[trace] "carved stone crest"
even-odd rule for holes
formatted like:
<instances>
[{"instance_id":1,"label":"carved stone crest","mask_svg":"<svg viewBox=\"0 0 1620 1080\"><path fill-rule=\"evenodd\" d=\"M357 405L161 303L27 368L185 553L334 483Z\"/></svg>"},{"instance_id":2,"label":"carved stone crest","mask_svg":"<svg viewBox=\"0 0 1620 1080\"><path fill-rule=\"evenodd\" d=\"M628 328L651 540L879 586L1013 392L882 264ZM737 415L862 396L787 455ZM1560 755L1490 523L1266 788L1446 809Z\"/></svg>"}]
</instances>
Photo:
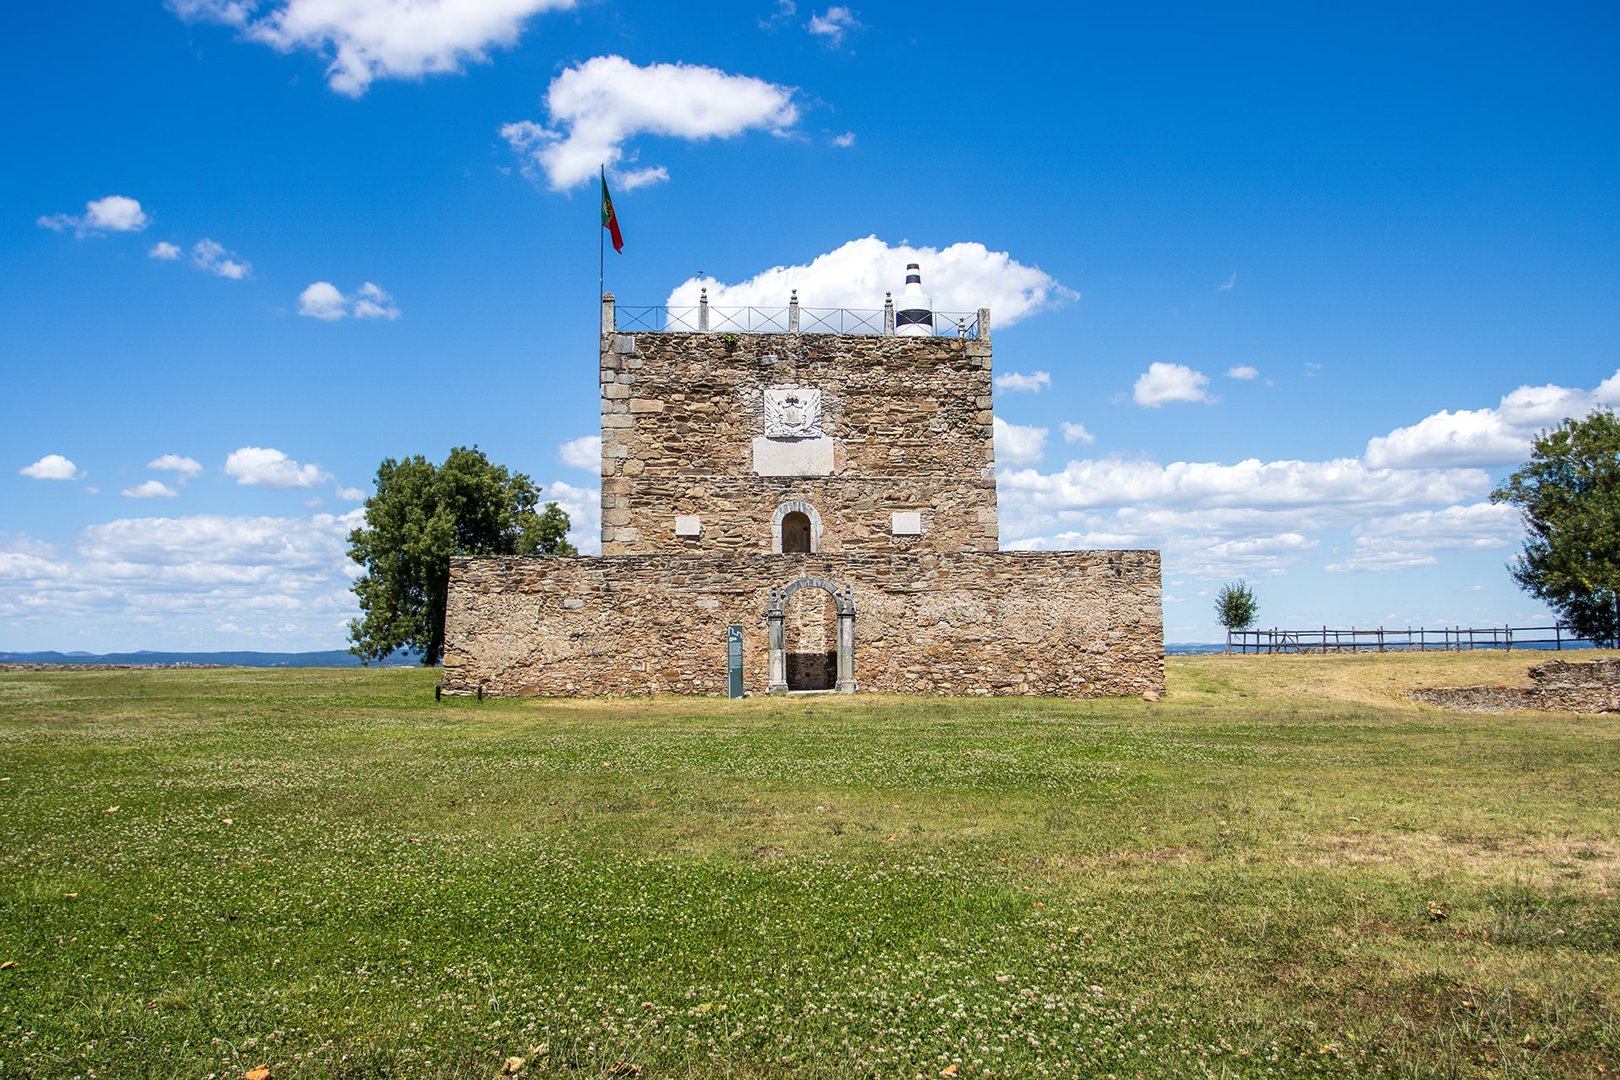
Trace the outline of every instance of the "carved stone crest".
<instances>
[{"instance_id":1,"label":"carved stone crest","mask_svg":"<svg viewBox=\"0 0 1620 1080\"><path fill-rule=\"evenodd\" d=\"M765 436L771 439L810 439L823 437L821 398L821 390L793 387L772 387L764 391Z\"/></svg>"}]
</instances>

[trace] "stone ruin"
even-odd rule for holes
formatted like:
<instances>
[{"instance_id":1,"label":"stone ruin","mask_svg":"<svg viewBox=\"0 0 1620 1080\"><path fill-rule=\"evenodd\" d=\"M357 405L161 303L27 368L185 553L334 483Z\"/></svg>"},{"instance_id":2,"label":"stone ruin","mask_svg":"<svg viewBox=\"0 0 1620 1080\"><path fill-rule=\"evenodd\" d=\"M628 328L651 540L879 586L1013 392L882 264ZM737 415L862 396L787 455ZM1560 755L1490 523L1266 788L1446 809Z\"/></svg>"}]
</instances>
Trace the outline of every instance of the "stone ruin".
<instances>
[{"instance_id":1,"label":"stone ruin","mask_svg":"<svg viewBox=\"0 0 1620 1080\"><path fill-rule=\"evenodd\" d=\"M1409 696L1414 700L1461 711L1494 712L1529 710L1593 713L1620 711L1620 660L1610 659L1582 662L1559 659L1532 666L1529 675L1534 685L1528 688L1484 686L1422 689L1412 691Z\"/></svg>"}]
</instances>

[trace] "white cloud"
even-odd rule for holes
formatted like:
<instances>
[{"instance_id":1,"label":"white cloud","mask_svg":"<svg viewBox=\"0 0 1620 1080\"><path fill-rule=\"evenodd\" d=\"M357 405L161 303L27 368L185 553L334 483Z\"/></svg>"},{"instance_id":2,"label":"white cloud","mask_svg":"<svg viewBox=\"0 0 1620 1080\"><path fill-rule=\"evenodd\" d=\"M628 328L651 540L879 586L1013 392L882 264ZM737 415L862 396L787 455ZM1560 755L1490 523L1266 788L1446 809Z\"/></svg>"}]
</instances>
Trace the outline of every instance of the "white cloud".
<instances>
[{"instance_id":1,"label":"white cloud","mask_svg":"<svg viewBox=\"0 0 1620 1080\"><path fill-rule=\"evenodd\" d=\"M251 274L251 264L238 258L234 252L230 252L221 244L209 238L203 238L192 247L192 262L198 268L222 277L234 280L244 279Z\"/></svg>"},{"instance_id":2,"label":"white cloud","mask_svg":"<svg viewBox=\"0 0 1620 1080\"><path fill-rule=\"evenodd\" d=\"M1065 421L1060 424L1060 429L1066 443L1072 444L1078 442L1089 445L1095 442L1096 436L1088 431L1082 424Z\"/></svg>"},{"instance_id":3,"label":"white cloud","mask_svg":"<svg viewBox=\"0 0 1620 1080\"><path fill-rule=\"evenodd\" d=\"M619 56L599 56L561 73L551 82L545 98L550 127L528 120L503 125L499 133L523 159L526 176L543 172L551 188L560 192L595 178L599 163L607 163L621 189L627 190L668 178L662 165L627 170L618 166L627 159L623 144L641 134L696 140L735 136L754 129L783 134L797 123L799 114L790 89L747 76L733 75L709 67L663 63L640 67Z\"/></svg>"},{"instance_id":4,"label":"white cloud","mask_svg":"<svg viewBox=\"0 0 1620 1080\"><path fill-rule=\"evenodd\" d=\"M237 479L238 484L260 486L278 490L293 488L310 488L332 478L316 465L300 465L278 449L248 446L235 450L226 458L225 473Z\"/></svg>"},{"instance_id":5,"label":"white cloud","mask_svg":"<svg viewBox=\"0 0 1620 1080\"><path fill-rule=\"evenodd\" d=\"M1049 429L1008 423L999 417L993 419L994 444L997 460L1010 465L1029 464L1040 460L1044 452Z\"/></svg>"},{"instance_id":6,"label":"white cloud","mask_svg":"<svg viewBox=\"0 0 1620 1080\"><path fill-rule=\"evenodd\" d=\"M82 478L85 474L77 468L71 460L59 454L47 454L33 463L19 469L18 474L40 480L72 480Z\"/></svg>"},{"instance_id":7,"label":"white cloud","mask_svg":"<svg viewBox=\"0 0 1620 1080\"><path fill-rule=\"evenodd\" d=\"M1498 550L1512 547L1522 539L1523 531L1519 511L1510 505L1483 502L1368 519L1356 525L1353 552L1342 562L1326 565L1325 569L1332 572L1386 571L1434 565L1438 562L1435 552L1458 550Z\"/></svg>"},{"instance_id":8,"label":"white cloud","mask_svg":"<svg viewBox=\"0 0 1620 1080\"><path fill-rule=\"evenodd\" d=\"M834 146L841 148L848 148L854 146L857 141L857 137L854 131L848 131L832 137L831 141Z\"/></svg>"},{"instance_id":9,"label":"white cloud","mask_svg":"<svg viewBox=\"0 0 1620 1080\"><path fill-rule=\"evenodd\" d=\"M601 437L597 435L579 436L560 445L558 453L560 459L566 466L599 473L601 461Z\"/></svg>"},{"instance_id":10,"label":"white cloud","mask_svg":"<svg viewBox=\"0 0 1620 1080\"><path fill-rule=\"evenodd\" d=\"M293 518L203 516L118 519L82 530L71 553L63 554L23 538L0 537L0 622L46 648L227 648L221 637L245 646L285 649L338 647L345 639L344 624L359 612L349 586L360 569L346 557L347 534L363 520L359 509L340 516L324 514Z\"/></svg>"},{"instance_id":11,"label":"white cloud","mask_svg":"<svg viewBox=\"0 0 1620 1080\"><path fill-rule=\"evenodd\" d=\"M546 487L541 496L542 503L554 501L568 515L570 523L568 538L581 554L600 554L601 519L600 514L600 489L579 487L557 480Z\"/></svg>"},{"instance_id":12,"label":"white cloud","mask_svg":"<svg viewBox=\"0 0 1620 1080\"><path fill-rule=\"evenodd\" d=\"M1369 440L1364 457L1373 467L1394 468L1461 466L1501 467L1520 463L1529 456L1531 441L1537 433L1570 417L1580 418L1599 408L1620 405L1620 370L1590 391L1554 385L1521 386L1503 397L1496 408L1441 410L1416 423Z\"/></svg>"},{"instance_id":13,"label":"white cloud","mask_svg":"<svg viewBox=\"0 0 1620 1080\"><path fill-rule=\"evenodd\" d=\"M348 487L340 485L335 489L338 498L348 502L363 502L369 495L364 489Z\"/></svg>"},{"instance_id":14,"label":"white cloud","mask_svg":"<svg viewBox=\"0 0 1620 1080\"><path fill-rule=\"evenodd\" d=\"M373 80L381 78L413 78L460 71L467 62L487 62L490 47L508 47L516 43L527 19L540 12L572 8L576 0L264 0L169 0L169 6L183 19L215 21L239 28L247 39L261 42L284 52L302 48L326 58L329 85L336 91L351 96L363 95Z\"/></svg>"},{"instance_id":15,"label":"white cloud","mask_svg":"<svg viewBox=\"0 0 1620 1080\"><path fill-rule=\"evenodd\" d=\"M299 314L327 321L339 320L349 316L359 319L396 319L401 315L390 294L374 283L364 282L353 296L347 296L328 281L316 281L306 287L299 295Z\"/></svg>"},{"instance_id":16,"label":"white cloud","mask_svg":"<svg viewBox=\"0 0 1620 1080\"><path fill-rule=\"evenodd\" d=\"M157 471L168 471L176 473L183 481L199 474L203 471L203 466L193 458L172 453L167 453L147 463L147 469Z\"/></svg>"},{"instance_id":17,"label":"white cloud","mask_svg":"<svg viewBox=\"0 0 1620 1080\"><path fill-rule=\"evenodd\" d=\"M347 313L345 297L333 284L323 281L315 281L305 288L299 296L299 315L325 320L335 320L344 318Z\"/></svg>"},{"instance_id":18,"label":"white cloud","mask_svg":"<svg viewBox=\"0 0 1620 1080\"><path fill-rule=\"evenodd\" d=\"M151 222L138 200L123 195L112 195L87 202L84 215L57 214L38 218L36 223L41 227L60 232L71 227L78 238L110 232L137 232L145 229Z\"/></svg>"},{"instance_id":19,"label":"white cloud","mask_svg":"<svg viewBox=\"0 0 1620 1080\"><path fill-rule=\"evenodd\" d=\"M959 242L943 249L888 244L871 235L848 243L805 264L773 267L733 286L710 278L690 278L671 291L666 302L670 308L696 307L701 288L707 287L710 303L718 307L786 307L793 288L806 308L844 308L869 311L881 310L885 292L898 292L904 285L907 263L920 263L924 289L932 298L937 312L972 313L989 306L994 327L1007 327L1027 317L1077 299L1079 295L1036 268L1019 264L1006 252L993 252L977 242Z\"/></svg>"},{"instance_id":20,"label":"white cloud","mask_svg":"<svg viewBox=\"0 0 1620 1080\"><path fill-rule=\"evenodd\" d=\"M157 243L148 251L148 255L153 258L166 261L171 261L179 259L182 253L180 247L167 241L162 241Z\"/></svg>"},{"instance_id":21,"label":"white cloud","mask_svg":"<svg viewBox=\"0 0 1620 1080\"><path fill-rule=\"evenodd\" d=\"M1136 404L1147 407L1158 407L1169 402L1194 402L1213 403L1215 399L1209 396L1206 389L1209 382L1209 377L1182 364L1154 362L1144 374L1139 377L1134 386L1133 396Z\"/></svg>"},{"instance_id":22,"label":"white cloud","mask_svg":"<svg viewBox=\"0 0 1620 1080\"><path fill-rule=\"evenodd\" d=\"M1256 368L1250 365L1238 365L1227 370L1226 377L1237 380L1252 380L1258 377L1259 372Z\"/></svg>"},{"instance_id":23,"label":"white cloud","mask_svg":"<svg viewBox=\"0 0 1620 1080\"><path fill-rule=\"evenodd\" d=\"M1034 371L1027 375L1017 372L1009 372L995 377L994 384L997 389L1009 391L1022 391L1036 393L1051 387L1051 375L1044 371Z\"/></svg>"},{"instance_id":24,"label":"white cloud","mask_svg":"<svg viewBox=\"0 0 1620 1080\"><path fill-rule=\"evenodd\" d=\"M844 35L851 30L860 28L860 24L851 9L846 6L834 5L822 14L813 13L806 28L811 34L824 38L828 45L835 48L841 45Z\"/></svg>"},{"instance_id":25,"label":"white cloud","mask_svg":"<svg viewBox=\"0 0 1620 1080\"><path fill-rule=\"evenodd\" d=\"M137 485L123 489L121 493L124 497L137 498L171 498L179 495L176 490L157 480L149 480Z\"/></svg>"},{"instance_id":26,"label":"white cloud","mask_svg":"<svg viewBox=\"0 0 1620 1080\"><path fill-rule=\"evenodd\" d=\"M1224 283L1217 287L1217 291L1230 291L1236 287L1238 274L1234 271L1228 279Z\"/></svg>"},{"instance_id":27,"label":"white cloud","mask_svg":"<svg viewBox=\"0 0 1620 1080\"><path fill-rule=\"evenodd\" d=\"M1296 508L1337 506L1359 517L1371 510L1401 508L1416 504L1447 504L1487 492L1491 482L1485 471L1472 469L1393 470L1369 468L1357 458L1326 461L1281 460L1265 462L1250 458L1230 465L1214 462L1175 462L1163 466L1150 461L1110 459L1070 461L1063 470L1046 475L1030 470L1003 472L999 478L1005 504L1030 510L1118 507L1206 510L1213 508Z\"/></svg>"},{"instance_id":28,"label":"white cloud","mask_svg":"<svg viewBox=\"0 0 1620 1080\"><path fill-rule=\"evenodd\" d=\"M393 302L393 297L379 286L371 282L364 282L359 289L353 301L353 316L358 319L398 319L400 312Z\"/></svg>"}]
</instances>

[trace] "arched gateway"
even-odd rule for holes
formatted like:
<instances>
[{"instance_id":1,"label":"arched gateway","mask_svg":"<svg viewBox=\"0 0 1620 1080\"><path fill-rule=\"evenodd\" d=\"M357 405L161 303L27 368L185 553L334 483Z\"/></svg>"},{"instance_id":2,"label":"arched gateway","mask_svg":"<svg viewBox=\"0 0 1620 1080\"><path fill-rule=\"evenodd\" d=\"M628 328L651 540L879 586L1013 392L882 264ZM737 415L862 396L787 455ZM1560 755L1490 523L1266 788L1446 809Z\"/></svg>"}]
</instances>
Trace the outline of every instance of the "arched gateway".
<instances>
[{"instance_id":1,"label":"arched gateway","mask_svg":"<svg viewBox=\"0 0 1620 1080\"><path fill-rule=\"evenodd\" d=\"M836 692L853 694L857 689L853 668L855 606L849 586L840 591L835 583L825 578L808 576L797 579L779 591L773 586L766 614L769 636L769 682L766 693L783 694L788 692L785 623L788 602L795 593L805 587L821 588L831 594L836 605L837 623Z\"/></svg>"}]
</instances>

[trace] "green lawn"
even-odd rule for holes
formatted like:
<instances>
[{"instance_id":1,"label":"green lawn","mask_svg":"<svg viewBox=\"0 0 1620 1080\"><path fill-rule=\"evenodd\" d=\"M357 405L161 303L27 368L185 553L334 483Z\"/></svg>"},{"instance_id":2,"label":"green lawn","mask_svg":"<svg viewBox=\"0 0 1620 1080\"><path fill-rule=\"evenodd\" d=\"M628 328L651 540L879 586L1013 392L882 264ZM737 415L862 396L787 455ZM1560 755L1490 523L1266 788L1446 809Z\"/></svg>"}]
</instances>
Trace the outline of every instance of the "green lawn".
<instances>
[{"instance_id":1,"label":"green lawn","mask_svg":"<svg viewBox=\"0 0 1620 1080\"><path fill-rule=\"evenodd\" d=\"M496 1077L509 1057L525 1058L520 1075L683 1077L1233 1075L1589 1076L1620 1073L1620 717L1466 715L1409 704L1410 686L1521 679L1533 655L1172 658L1163 702L848 698L434 702L431 670L0 671L0 1034L0 1076L231 1077L268 1063L277 1077Z\"/></svg>"}]
</instances>

